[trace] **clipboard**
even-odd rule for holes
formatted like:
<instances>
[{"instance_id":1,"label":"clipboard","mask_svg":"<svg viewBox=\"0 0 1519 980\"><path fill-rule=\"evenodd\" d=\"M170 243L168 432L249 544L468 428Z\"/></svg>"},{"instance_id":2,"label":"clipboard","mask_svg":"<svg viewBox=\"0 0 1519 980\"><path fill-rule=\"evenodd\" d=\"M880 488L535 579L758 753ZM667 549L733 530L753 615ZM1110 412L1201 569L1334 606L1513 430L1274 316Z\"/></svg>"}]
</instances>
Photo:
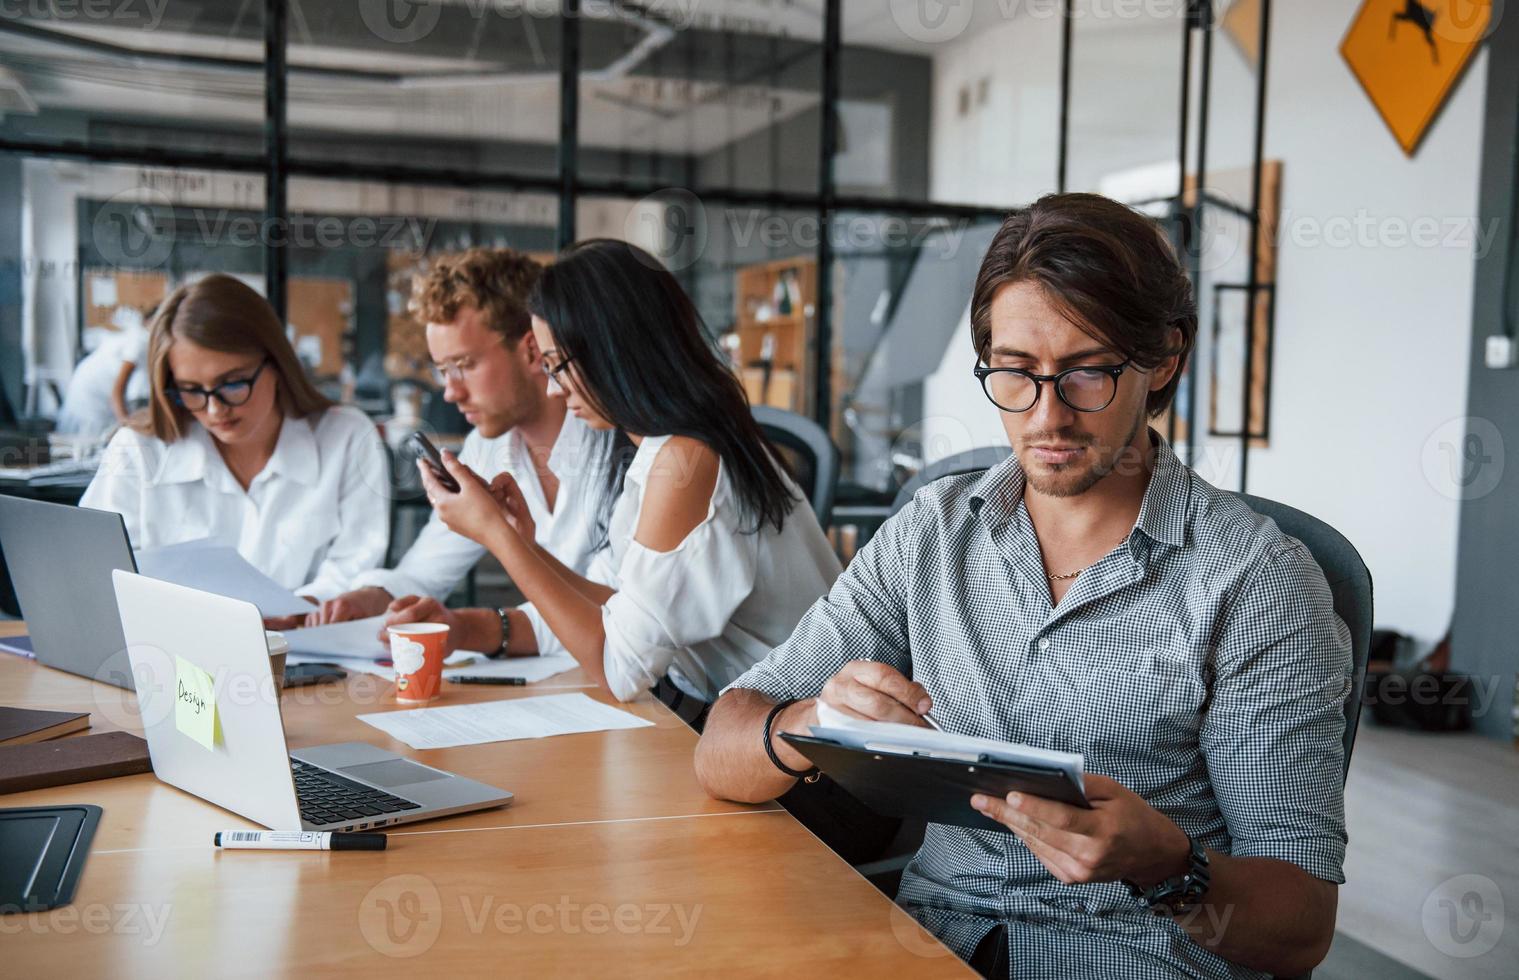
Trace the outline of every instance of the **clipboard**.
<instances>
[{"instance_id":1,"label":"clipboard","mask_svg":"<svg viewBox=\"0 0 1519 980\"><path fill-rule=\"evenodd\" d=\"M0 914L39 912L67 905L71 902L103 810L98 805L71 804L58 806L0 809Z\"/></svg>"},{"instance_id":2,"label":"clipboard","mask_svg":"<svg viewBox=\"0 0 1519 980\"><path fill-rule=\"evenodd\" d=\"M1082 787L1062 769L988 760L968 761L920 753L906 754L879 749L856 749L831 740L782 732L778 735L856 798L882 815L923 819L928 822L1009 833L1008 828L970 807L970 798L975 792L1002 798L1014 790L1090 809Z\"/></svg>"}]
</instances>

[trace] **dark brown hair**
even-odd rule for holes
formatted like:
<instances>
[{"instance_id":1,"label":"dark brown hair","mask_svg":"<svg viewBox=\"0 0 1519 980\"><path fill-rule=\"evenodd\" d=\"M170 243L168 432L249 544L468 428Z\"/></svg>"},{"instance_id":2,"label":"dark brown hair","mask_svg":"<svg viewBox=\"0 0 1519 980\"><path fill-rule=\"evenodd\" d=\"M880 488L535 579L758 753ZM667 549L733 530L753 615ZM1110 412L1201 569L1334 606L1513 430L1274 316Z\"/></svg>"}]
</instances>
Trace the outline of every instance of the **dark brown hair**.
<instances>
[{"instance_id":1,"label":"dark brown hair","mask_svg":"<svg viewBox=\"0 0 1519 980\"><path fill-rule=\"evenodd\" d=\"M1178 370L1166 386L1148 395L1147 412L1153 418L1170 406L1197 335L1197 313L1191 283L1164 232L1154 220L1116 201L1094 194L1048 195L1009 216L995 235L982 262L973 293L971 315L973 343L978 357L986 357L990 343L990 310L994 298L1005 285L1034 281L1073 325L1148 371L1172 355L1179 355ZM1171 330L1181 331L1180 345L1171 344Z\"/></svg>"},{"instance_id":2,"label":"dark brown hair","mask_svg":"<svg viewBox=\"0 0 1519 980\"><path fill-rule=\"evenodd\" d=\"M462 307L473 306L485 313L488 327L510 342L519 340L531 330L531 318L527 306L527 298L544 267L529 256L515 250L475 248L453 255L439 257L432 262L427 273L417 278L409 305L410 311L425 323L447 323L452 322Z\"/></svg>"},{"instance_id":3,"label":"dark brown hair","mask_svg":"<svg viewBox=\"0 0 1519 980\"><path fill-rule=\"evenodd\" d=\"M194 283L179 287L160 305L151 324L148 357L151 396L146 412L134 417L133 428L169 443L183 437L193 414L170 399L166 390L174 384L167 355L175 340L181 338L213 351L264 355L278 377L277 400L284 416L303 418L331 407L332 403L315 389L300 363L272 306L256 291L231 275L212 274Z\"/></svg>"}]
</instances>

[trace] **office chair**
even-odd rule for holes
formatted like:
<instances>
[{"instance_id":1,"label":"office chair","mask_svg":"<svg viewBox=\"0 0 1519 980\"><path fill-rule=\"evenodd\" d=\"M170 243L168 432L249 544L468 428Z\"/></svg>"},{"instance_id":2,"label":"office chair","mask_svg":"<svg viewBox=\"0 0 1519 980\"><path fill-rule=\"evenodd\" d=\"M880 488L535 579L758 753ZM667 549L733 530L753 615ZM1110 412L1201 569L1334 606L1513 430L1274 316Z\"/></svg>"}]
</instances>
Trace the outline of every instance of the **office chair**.
<instances>
[{"instance_id":1,"label":"office chair","mask_svg":"<svg viewBox=\"0 0 1519 980\"><path fill-rule=\"evenodd\" d=\"M1284 504L1249 494L1238 494L1240 498L1256 513L1274 520L1282 532L1304 544L1323 572L1331 590L1334 609L1349 631L1352 643L1352 671L1349 690L1344 707L1346 725L1343 737L1344 772L1347 776L1363 700L1373 625L1373 584L1369 571L1353 545L1331 526L1303 512ZM1311 980L1311 972L1293 980Z\"/></svg>"},{"instance_id":2,"label":"office chair","mask_svg":"<svg viewBox=\"0 0 1519 980\"><path fill-rule=\"evenodd\" d=\"M1352 644L1352 670L1350 690L1345 703L1344 764L1347 774L1360 716L1373 628L1373 586L1369 571L1354 546L1331 526L1295 508L1258 496L1241 493L1240 498L1256 513L1274 520L1282 532L1304 544L1323 572L1331 590L1334 610L1350 632Z\"/></svg>"},{"instance_id":3,"label":"office chair","mask_svg":"<svg viewBox=\"0 0 1519 980\"><path fill-rule=\"evenodd\" d=\"M804 489L820 525L826 530L829 526L840 466L840 453L825 430L814 421L798 414L769 406L757 405L752 408L752 415L770 441L785 452L795 471L798 484Z\"/></svg>"},{"instance_id":4,"label":"office chair","mask_svg":"<svg viewBox=\"0 0 1519 980\"><path fill-rule=\"evenodd\" d=\"M947 477L981 472L998 465L1013 454L1009 446L985 446L957 453L939 460L925 467L901 486L891 506L893 516L909 502L917 491L928 484Z\"/></svg>"}]
</instances>

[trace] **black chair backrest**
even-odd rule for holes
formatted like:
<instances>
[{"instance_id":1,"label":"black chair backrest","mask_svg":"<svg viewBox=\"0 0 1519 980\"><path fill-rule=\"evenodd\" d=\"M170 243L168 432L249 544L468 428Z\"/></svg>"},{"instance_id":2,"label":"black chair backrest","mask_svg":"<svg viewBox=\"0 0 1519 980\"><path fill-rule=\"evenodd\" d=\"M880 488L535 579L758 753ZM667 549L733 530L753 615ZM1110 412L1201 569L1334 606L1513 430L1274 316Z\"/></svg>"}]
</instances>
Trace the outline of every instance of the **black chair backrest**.
<instances>
[{"instance_id":1,"label":"black chair backrest","mask_svg":"<svg viewBox=\"0 0 1519 980\"><path fill-rule=\"evenodd\" d=\"M753 416L767 437L785 453L795 472L798 484L806 493L819 523L825 530L829 526L840 466L840 453L825 430L814 421L798 414L764 405L752 407Z\"/></svg>"},{"instance_id":2,"label":"black chair backrest","mask_svg":"<svg viewBox=\"0 0 1519 980\"><path fill-rule=\"evenodd\" d=\"M1322 570L1331 590L1335 612L1346 625L1351 636L1353 661L1350 691L1345 706L1344 762L1347 772L1360 716L1373 627L1373 586L1370 573L1354 546L1334 528L1313 516L1284 504L1254 495L1240 494L1240 498L1255 512L1276 522L1283 533L1303 543Z\"/></svg>"},{"instance_id":3,"label":"black chair backrest","mask_svg":"<svg viewBox=\"0 0 1519 980\"><path fill-rule=\"evenodd\" d=\"M964 451L941 459L927 466L907 481L899 490L892 504L891 511L894 515L903 508L922 487L943 478L984 471L998 465L1013 454L1009 446L987 446Z\"/></svg>"}]
</instances>

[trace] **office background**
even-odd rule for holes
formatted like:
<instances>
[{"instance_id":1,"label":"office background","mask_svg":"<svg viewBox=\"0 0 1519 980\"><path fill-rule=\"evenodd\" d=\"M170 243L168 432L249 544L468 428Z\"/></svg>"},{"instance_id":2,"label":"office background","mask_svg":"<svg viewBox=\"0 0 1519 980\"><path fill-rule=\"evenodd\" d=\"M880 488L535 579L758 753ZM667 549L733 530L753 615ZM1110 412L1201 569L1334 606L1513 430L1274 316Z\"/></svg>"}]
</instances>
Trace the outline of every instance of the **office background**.
<instances>
[{"instance_id":1,"label":"office background","mask_svg":"<svg viewBox=\"0 0 1519 980\"><path fill-rule=\"evenodd\" d=\"M431 254L474 244L506 244L546 256L578 237L632 238L662 257L690 289L715 336L725 336L754 398L818 418L844 452L842 503L883 499L925 462L1002 437L966 376L971 359L964 306L982 248L1004 209L1057 189L1100 191L1139 204L1166 220L1193 267L1204 324L1177 418L1161 425L1210 481L1291 502L1333 523L1359 545L1377 579L1381 624L1434 642L1461 616L1457 661L1476 671L1513 667L1491 650L1517 627L1481 589L1519 534L1506 519L1518 492L1497 478L1502 448L1464 442L1468 414L1505 429L1514 375L1482 367L1484 338L1513 330L1502 297L1510 250L1514 63L1497 57L1514 29L1500 13L1412 156L1405 155L1338 48L1363 3L1076 3L1066 19L1060 2L919 5L891 0L655 0L646 4L512 0L426 4L147 1L79 8L20 5L0 18L0 277L4 396L15 414L49 415L77 359L109 333L117 304L148 305L177 283L214 269L244 275L286 313L314 370L380 414L395 411L393 381L428 378L419 327L404 314L409 275ZM1252 440L1239 437L1248 330ZM1509 689L1483 730L1510 734Z\"/></svg>"},{"instance_id":2,"label":"office background","mask_svg":"<svg viewBox=\"0 0 1519 980\"><path fill-rule=\"evenodd\" d=\"M214 270L244 276L284 312L316 377L383 420L426 404L430 381L419 327L404 312L410 276L430 255L472 245L510 245L542 256L585 236L626 237L652 250L682 279L756 400L816 418L844 453L840 507L879 505L927 462L1004 437L971 379L967 296L985 244L1005 210L1056 189L1097 191L1138 204L1165 221L1193 271L1203 318L1198 349L1175 415L1159 423L1207 480L1292 504L1338 527L1364 555L1376 582L1377 624L1428 648L1450 633L1452 666L1491 684L1472 726L1502 744L1512 739L1519 614L1508 570L1519 544L1519 484L1505 469L1505 437L1519 431L1516 373L1485 366L1488 337L1514 335L1515 104L1519 104L1519 25L1500 8L1412 154L1399 145L1339 47L1356 18L1400 6L1351 0L1073 1L957 3L880 0L462 0L439 3L129 0L99 7L20 4L0 10L0 374L6 410L22 420L52 415L75 362L111 331L117 307L147 308L176 284ZM857 533L840 520L840 547Z\"/></svg>"}]
</instances>

